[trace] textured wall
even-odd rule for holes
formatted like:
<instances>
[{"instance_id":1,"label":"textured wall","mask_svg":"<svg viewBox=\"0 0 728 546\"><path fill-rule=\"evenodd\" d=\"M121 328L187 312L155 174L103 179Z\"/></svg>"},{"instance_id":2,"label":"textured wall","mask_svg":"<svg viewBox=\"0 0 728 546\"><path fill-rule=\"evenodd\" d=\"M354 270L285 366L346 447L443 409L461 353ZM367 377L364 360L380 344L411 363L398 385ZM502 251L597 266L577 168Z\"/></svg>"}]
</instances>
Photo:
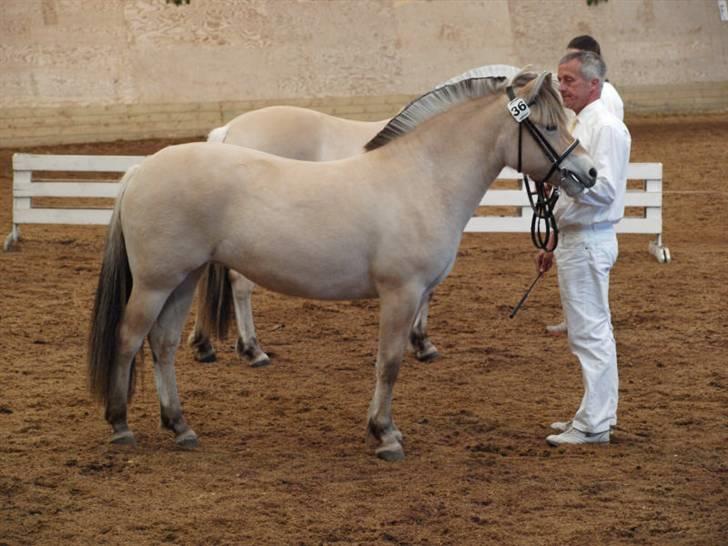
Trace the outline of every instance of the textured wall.
<instances>
[{"instance_id":1,"label":"textured wall","mask_svg":"<svg viewBox=\"0 0 728 546\"><path fill-rule=\"evenodd\" d=\"M123 131L123 118L134 113L140 118L124 121L144 133L144 112L180 112L190 108L218 112L216 119L225 119L225 103L256 100L258 105L299 101L319 97L396 97L420 94L439 82L475 66L496 63L554 68L566 42L576 34L591 33L601 41L612 79L633 111L715 110L728 107L728 22L720 21L717 0L611 0L587 7L586 0L317 0L191 0L190 5L176 6L161 0L1 0L0 23L0 136L25 139L17 142L31 142L33 129L52 133L53 122L41 128L33 112L52 117L60 116L91 127L86 133ZM204 117L184 131L210 123L211 117ZM94 107L86 120L81 106ZM671 97L674 85L684 90ZM694 95L689 91L693 82L698 84Z\"/></svg>"}]
</instances>

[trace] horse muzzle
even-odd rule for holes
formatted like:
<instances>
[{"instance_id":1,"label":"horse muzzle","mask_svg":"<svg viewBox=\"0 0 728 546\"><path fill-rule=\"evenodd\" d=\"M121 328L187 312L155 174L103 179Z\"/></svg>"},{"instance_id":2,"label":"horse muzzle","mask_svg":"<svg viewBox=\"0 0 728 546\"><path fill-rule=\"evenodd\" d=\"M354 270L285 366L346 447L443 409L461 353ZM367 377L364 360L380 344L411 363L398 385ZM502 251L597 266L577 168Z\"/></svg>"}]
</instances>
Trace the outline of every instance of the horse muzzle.
<instances>
[{"instance_id":1,"label":"horse muzzle","mask_svg":"<svg viewBox=\"0 0 728 546\"><path fill-rule=\"evenodd\" d=\"M586 176L581 176L575 172L568 169L561 169L561 176L560 187L571 197L572 197L581 193L586 189L593 187L595 185L597 178L597 173L596 169L592 167L588 172Z\"/></svg>"}]
</instances>

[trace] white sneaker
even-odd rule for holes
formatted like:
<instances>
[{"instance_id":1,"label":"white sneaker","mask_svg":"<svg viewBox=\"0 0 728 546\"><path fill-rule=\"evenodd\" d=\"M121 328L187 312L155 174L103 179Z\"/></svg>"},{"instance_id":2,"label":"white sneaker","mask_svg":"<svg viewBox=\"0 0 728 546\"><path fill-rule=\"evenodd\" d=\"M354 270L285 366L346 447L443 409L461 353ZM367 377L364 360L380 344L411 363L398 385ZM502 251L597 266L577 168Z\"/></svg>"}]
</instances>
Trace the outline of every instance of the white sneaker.
<instances>
[{"instance_id":1,"label":"white sneaker","mask_svg":"<svg viewBox=\"0 0 728 546\"><path fill-rule=\"evenodd\" d=\"M578 430L571 426L563 433L556 435L551 435L546 438L546 440L551 446L586 444L609 443L610 439L610 432L606 431L598 433L586 433Z\"/></svg>"},{"instance_id":2,"label":"white sneaker","mask_svg":"<svg viewBox=\"0 0 728 546\"><path fill-rule=\"evenodd\" d=\"M559 336L567 334L567 326L564 320L560 323L553 325L547 325L545 329L547 333L554 336Z\"/></svg>"},{"instance_id":3,"label":"white sneaker","mask_svg":"<svg viewBox=\"0 0 728 546\"><path fill-rule=\"evenodd\" d=\"M572 421L566 421L564 422L554 422L550 424L550 428L556 431L561 432L566 432L572 425ZM610 431L612 431L617 425L610 423Z\"/></svg>"},{"instance_id":4,"label":"white sneaker","mask_svg":"<svg viewBox=\"0 0 728 546\"><path fill-rule=\"evenodd\" d=\"M556 431L561 432L566 432L571 426L572 422L570 421L567 421L563 422L554 422L550 424L550 428Z\"/></svg>"}]
</instances>

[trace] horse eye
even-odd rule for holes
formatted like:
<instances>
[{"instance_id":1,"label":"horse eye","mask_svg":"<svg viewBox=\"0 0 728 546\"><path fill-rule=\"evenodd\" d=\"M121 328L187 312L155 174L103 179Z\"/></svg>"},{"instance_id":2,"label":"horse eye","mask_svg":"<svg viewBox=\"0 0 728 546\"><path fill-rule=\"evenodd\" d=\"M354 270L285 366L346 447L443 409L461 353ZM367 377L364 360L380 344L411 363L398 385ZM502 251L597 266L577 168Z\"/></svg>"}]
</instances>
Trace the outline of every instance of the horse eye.
<instances>
[{"instance_id":1,"label":"horse eye","mask_svg":"<svg viewBox=\"0 0 728 546\"><path fill-rule=\"evenodd\" d=\"M553 132L557 130L557 127L554 125L550 125L546 126L546 131L551 132Z\"/></svg>"}]
</instances>

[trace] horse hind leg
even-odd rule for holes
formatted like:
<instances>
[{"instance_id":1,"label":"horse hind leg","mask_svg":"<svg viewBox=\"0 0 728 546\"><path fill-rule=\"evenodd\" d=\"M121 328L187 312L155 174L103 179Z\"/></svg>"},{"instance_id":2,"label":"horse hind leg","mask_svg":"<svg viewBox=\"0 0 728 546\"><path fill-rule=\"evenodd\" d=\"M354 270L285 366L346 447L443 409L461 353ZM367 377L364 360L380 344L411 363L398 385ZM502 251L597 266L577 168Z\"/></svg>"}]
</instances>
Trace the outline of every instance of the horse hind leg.
<instances>
[{"instance_id":1,"label":"horse hind leg","mask_svg":"<svg viewBox=\"0 0 728 546\"><path fill-rule=\"evenodd\" d=\"M380 295L381 302L379 336L379 346L376 367L376 384L374 394L368 411L368 435L376 447L376 455L380 458L391 461L404 459L403 436L394 423L392 416L392 404L393 390L407 343L408 333L411 328L422 297L422 290L417 287L407 287L402 289L390 291Z\"/></svg>"},{"instance_id":2,"label":"horse hind leg","mask_svg":"<svg viewBox=\"0 0 728 546\"><path fill-rule=\"evenodd\" d=\"M175 357L181 338L181 333L192 302L198 274L194 273L175 289L166 302L157 320L149 333L149 339L154 361L154 377L160 403L160 426L174 432L176 444L184 448L193 448L198 446L198 436L188 425L183 414L177 387L175 367Z\"/></svg>"},{"instance_id":3,"label":"horse hind leg","mask_svg":"<svg viewBox=\"0 0 728 546\"><path fill-rule=\"evenodd\" d=\"M116 364L113 368L105 409L105 418L112 428L112 435L111 442L115 444L135 444L134 436L128 426L128 406L131 396L132 388L132 368L135 356L143 344L144 338L154 323L168 296L169 292L145 289L138 282L133 287L119 327Z\"/></svg>"},{"instance_id":4,"label":"horse hind leg","mask_svg":"<svg viewBox=\"0 0 728 546\"><path fill-rule=\"evenodd\" d=\"M193 330L188 339L188 345L192 348L195 360L202 363L211 363L217 360L215 350L210 337L208 321L203 319L207 311L206 304L206 298L210 297L208 294L208 279L210 275L216 273L207 267L198 285L197 302L197 310Z\"/></svg>"},{"instance_id":5,"label":"horse hind leg","mask_svg":"<svg viewBox=\"0 0 728 546\"><path fill-rule=\"evenodd\" d=\"M431 341L427 333L427 329L429 309L429 303L432 299L432 292L424 300L415 320L409 336L409 343L410 349L418 360L422 362L431 362L439 357L439 353L436 346Z\"/></svg>"},{"instance_id":6,"label":"horse hind leg","mask_svg":"<svg viewBox=\"0 0 728 546\"><path fill-rule=\"evenodd\" d=\"M230 270L228 274L232 289L234 301L234 308L238 330L238 335L236 343L236 352L241 357L246 357L249 361L251 367L261 367L270 364L270 358L262 349L257 340L252 311L252 294L255 284L236 271Z\"/></svg>"},{"instance_id":7,"label":"horse hind leg","mask_svg":"<svg viewBox=\"0 0 728 546\"><path fill-rule=\"evenodd\" d=\"M214 363L217 359L216 353L211 341L210 337L200 319L199 313L196 313L194 327L188 339L188 345L192 348L195 360L202 363Z\"/></svg>"}]
</instances>

